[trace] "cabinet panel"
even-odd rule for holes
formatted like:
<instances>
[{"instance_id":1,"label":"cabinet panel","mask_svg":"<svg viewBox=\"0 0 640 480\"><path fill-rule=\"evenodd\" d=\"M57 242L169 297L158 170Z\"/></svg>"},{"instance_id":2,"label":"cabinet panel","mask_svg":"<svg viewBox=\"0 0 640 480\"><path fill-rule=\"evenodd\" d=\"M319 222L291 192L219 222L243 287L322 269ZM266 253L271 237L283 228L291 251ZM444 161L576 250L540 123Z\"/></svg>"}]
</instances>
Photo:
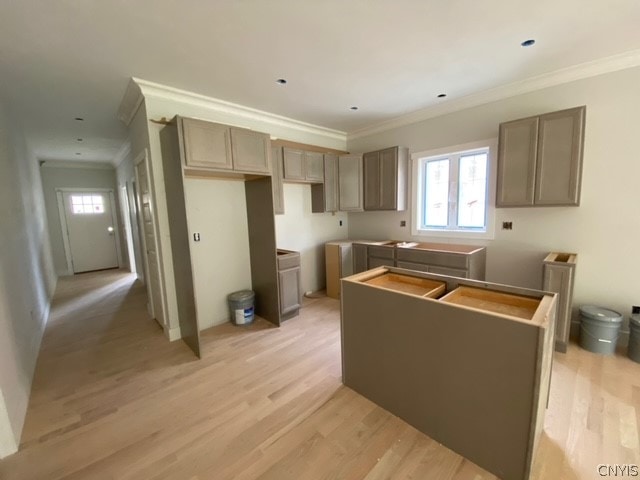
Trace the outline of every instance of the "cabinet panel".
<instances>
[{"instance_id":1,"label":"cabinet panel","mask_svg":"<svg viewBox=\"0 0 640 480\"><path fill-rule=\"evenodd\" d=\"M305 177L307 181L322 183L324 180L324 165L323 154L315 152L304 152L305 170Z\"/></svg>"},{"instance_id":2,"label":"cabinet panel","mask_svg":"<svg viewBox=\"0 0 640 480\"><path fill-rule=\"evenodd\" d=\"M540 205L578 205L579 201L582 160L584 119L585 107L581 107L543 115L539 118L538 154L535 191L535 204Z\"/></svg>"},{"instance_id":3,"label":"cabinet panel","mask_svg":"<svg viewBox=\"0 0 640 480\"><path fill-rule=\"evenodd\" d=\"M286 270L280 271L278 272L280 291L281 314L286 314L299 309L301 305L300 290L300 266Z\"/></svg>"},{"instance_id":4,"label":"cabinet panel","mask_svg":"<svg viewBox=\"0 0 640 480\"><path fill-rule=\"evenodd\" d=\"M182 118L181 121L184 141L185 159L185 165L189 167L200 167L229 170L233 168L229 126L187 118Z\"/></svg>"},{"instance_id":5,"label":"cabinet panel","mask_svg":"<svg viewBox=\"0 0 640 480\"><path fill-rule=\"evenodd\" d=\"M338 157L335 155L324 155L324 211L329 212L336 212L338 209Z\"/></svg>"},{"instance_id":6,"label":"cabinet panel","mask_svg":"<svg viewBox=\"0 0 640 480\"><path fill-rule=\"evenodd\" d=\"M358 155L351 155L347 156L340 156L338 162L339 192L339 211L363 211L363 193L362 182L363 176L362 157Z\"/></svg>"},{"instance_id":7,"label":"cabinet panel","mask_svg":"<svg viewBox=\"0 0 640 480\"><path fill-rule=\"evenodd\" d=\"M397 259L400 261L406 261L431 265L462 269L467 269L468 265L468 259L466 255L425 250L415 249L406 249L398 248L397 254Z\"/></svg>"},{"instance_id":8,"label":"cabinet panel","mask_svg":"<svg viewBox=\"0 0 640 480\"><path fill-rule=\"evenodd\" d=\"M498 159L498 170L496 205L501 207L533 205L534 201L538 129L538 117L534 117L500 124Z\"/></svg>"},{"instance_id":9,"label":"cabinet panel","mask_svg":"<svg viewBox=\"0 0 640 480\"><path fill-rule=\"evenodd\" d=\"M368 260L368 268L371 269L382 266L389 266L393 267L394 265L394 260L392 259L379 258L373 257L369 257Z\"/></svg>"},{"instance_id":10,"label":"cabinet panel","mask_svg":"<svg viewBox=\"0 0 640 480\"><path fill-rule=\"evenodd\" d=\"M468 278L468 272L465 270L450 268L435 266L428 266L428 272L438 274L451 276L464 278Z\"/></svg>"},{"instance_id":11,"label":"cabinet panel","mask_svg":"<svg viewBox=\"0 0 640 480\"><path fill-rule=\"evenodd\" d=\"M368 246L368 255L371 257L394 259L394 247L374 246Z\"/></svg>"},{"instance_id":12,"label":"cabinet panel","mask_svg":"<svg viewBox=\"0 0 640 480\"><path fill-rule=\"evenodd\" d=\"M398 261L395 265L399 268L403 268L407 269L420 271L425 272L429 272L429 266L425 264Z\"/></svg>"},{"instance_id":13,"label":"cabinet panel","mask_svg":"<svg viewBox=\"0 0 640 480\"><path fill-rule=\"evenodd\" d=\"M234 170L267 174L271 174L270 161L270 135L250 130L231 127L230 130L232 150L233 166Z\"/></svg>"},{"instance_id":14,"label":"cabinet panel","mask_svg":"<svg viewBox=\"0 0 640 480\"><path fill-rule=\"evenodd\" d=\"M283 171L282 147L272 147L272 163L273 167L272 182L273 193L274 211L275 214L284 214L285 210L284 206Z\"/></svg>"},{"instance_id":15,"label":"cabinet panel","mask_svg":"<svg viewBox=\"0 0 640 480\"><path fill-rule=\"evenodd\" d=\"M379 208L382 210L391 210L404 209L399 207L399 197L405 195L404 189L401 192L402 186L398 180L399 176L399 149L395 147L380 152L380 197Z\"/></svg>"},{"instance_id":16,"label":"cabinet panel","mask_svg":"<svg viewBox=\"0 0 640 480\"><path fill-rule=\"evenodd\" d=\"M283 178L286 180L295 180L302 181L306 180L305 173L304 151L283 147Z\"/></svg>"},{"instance_id":17,"label":"cabinet panel","mask_svg":"<svg viewBox=\"0 0 640 480\"><path fill-rule=\"evenodd\" d=\"M380 156L380 152L371 152L363 155L364 195L364 210L376 210L380 209L381 195L381 179Z\"/></svg>"},{"instance_id":18,"label":"cabinet panel","mask_svg":"<svg viewBox=\"0 0 640 480\"><path fill-rule=\"evenodd\" d=\"M365 271L368 269L367 258L368 254L366 245L358 244L352 244L353 269L353 273L360 273Z\"/></svg>"}]
</instances>

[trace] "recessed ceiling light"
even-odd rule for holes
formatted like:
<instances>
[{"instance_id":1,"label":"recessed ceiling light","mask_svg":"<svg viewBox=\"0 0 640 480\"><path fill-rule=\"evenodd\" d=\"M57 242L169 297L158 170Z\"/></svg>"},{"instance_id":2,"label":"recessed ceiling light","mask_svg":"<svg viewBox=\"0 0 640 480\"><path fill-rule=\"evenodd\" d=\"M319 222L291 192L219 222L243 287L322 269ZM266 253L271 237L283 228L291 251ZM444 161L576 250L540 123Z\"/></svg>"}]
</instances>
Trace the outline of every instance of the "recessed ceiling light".
<instances>
[{"instance_id":1,"label":"recessed ceiling light","mask_svg":"<svg viewBox=\"0 0 640 480\"><path fill-rule=\"evenodd\" d=\"M82 154L80 152L76 152L75 155L79 155L78 156Z\"/></svg>"},{"instance_id":2,"label":"recessed ceiling light","mask_svg":"<svg viewBox=\"0 0 640 480\"><path fill-rule=\"evenodd\" d=\"M276 80L276 83L283 85L287 83L287 80L283 78L280 78Z\"/></svg>"},{"instance_id":3,"label":"recessed ceiling light","mask_svg":"<svg viewBox=\"0 0 640 480\"><path fill-rule=\"evenodd\" d=\"M79 142L82 142L84 140L81 138L77 138L78 143Z\"/></svg>"},{"instance_id":4,"label":"recessed ceiling light","mask_svg":"<svg viewBox=\"0 0 640 480\"><path fill-rule=\"evenodd\" d=\"M444 98L448 95L444 93L440 93L442 94L438 94L437 97L438 98Z\"/></svg>"},{"instance_id":5,"label":"recessed ceiling light","mask_svg":"<svg viewBox=\"0 0 640 480\"><path fill-rule=\"evenodd\" d=\"M77 121L84 121L84 118L80 117L75 117L74 119Z\"/></svg>"},{"instance_id":6,"label":"recessed ceiling light","mask_svg":"<svg viewBox=\"0 0 640 480\"><path fill-rule=\"evenodd\" d=\"M351 106L350 109L351 110L355 111L358 110L359 107L355 106Z\"/></svg>"},{"instance_id":7,"label":"recessed ceiling light","mask_svg":"<svg viewBox=\"0 0 640 480\"><path fill-rule=\"evenodd\" d=\"M534 45L535 44L535 40L533 39L528 39L524 41L521 44L522 47L529 47Z\"/></svg>"}]
</instances>

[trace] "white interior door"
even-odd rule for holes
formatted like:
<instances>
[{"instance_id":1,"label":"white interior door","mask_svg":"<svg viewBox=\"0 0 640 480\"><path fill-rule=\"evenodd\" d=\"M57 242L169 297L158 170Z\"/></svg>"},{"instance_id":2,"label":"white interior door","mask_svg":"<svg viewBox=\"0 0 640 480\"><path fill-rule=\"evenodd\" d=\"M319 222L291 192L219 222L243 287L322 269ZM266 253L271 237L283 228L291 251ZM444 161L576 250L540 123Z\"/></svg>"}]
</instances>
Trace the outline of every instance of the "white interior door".
<instances>
[{"instance_id":1,"label":"white interior door","mask_svg":"<svg viewBox=\"0 0 640 480\"><path fill-rule=\"evenodd\" d=\"M67 233L73 273L77 273L118 267L118 260L114 212L112 210L110 193L102 191L87 191L85 192L64 192L63 197L65 210Z\"/></svg>"},{"instance_id":2,"label":"white interior door","mask_svg":"<svg viewBox=\"0 0 640 480\"><path fill-rule=\"evenodd\" d=\"M149 301L149 313L162 325L164 321L162 303L162 286L160 280L160 272L159 255L157 243L155 219L153 213L153 202L150 189L148 158L145 151L144 155L138 158L135 166L137 189L139 219L139 223L141 227L146 270L146 282Z\"/></svg>"}]
</instances>

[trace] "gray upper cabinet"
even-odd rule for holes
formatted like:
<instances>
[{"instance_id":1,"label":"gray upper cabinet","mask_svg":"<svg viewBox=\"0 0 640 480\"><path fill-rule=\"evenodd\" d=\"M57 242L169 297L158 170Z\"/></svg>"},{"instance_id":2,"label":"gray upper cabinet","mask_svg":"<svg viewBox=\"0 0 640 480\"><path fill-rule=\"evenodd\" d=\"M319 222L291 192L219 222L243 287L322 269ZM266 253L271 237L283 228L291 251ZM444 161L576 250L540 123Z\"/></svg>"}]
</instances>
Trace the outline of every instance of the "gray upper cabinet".
<instances>
[{"instance_id":1,"label":"gray upper cabinet","mask_svg":"<svg viewBox=\"0 0 640 480\"><path fill-rule=\"evenodd\" d=\"M407 191L408 149L399 147L394 147L364 154L363 159L364 181L364 210L405 210L407 202Z\"/></svg>"},{"instance_id":2,"label":"gray upper cabinet","mask_svg":"<svg viewBox=\"0 0 640 480\"><path fill-rule=\"evenodd\" d=\"M230 131L232 151L233 166L234 170L256 173L261 173L269 175L271 173L270 162L270 135L246 129L231 127Z\"/></svg>"},{"instance_id":3,"label":"gray upper cabinet","mask_svg":"<svg viewBox=\"0 0 640 480\"><path fill-rule=\"evenodd\" d=\"M230 130L229 126L188 118L181 118L182 130L183 134L185 158L185 166L189 167L206 168L229 170L233 169L231 145Z\"/></svg>"},{"instance_id":4,"label":"gray upper cabinet","mask_svg":"<svg viewBox=\"0 0 640 480\"><path fill-rule=\"evenodd\" d=\"M270 135L263 133L190 118L178 117L182 132L182 138L184 153L184 167L208 170L219 170L258 174L267 176L271 174L270 155Z\"/></svg>"},{"instance_id":5,"label":"gray upper cabinet","mask_svg":"<svg viewBox=\"0 0 640 480\"><path fill-rule=\"evenodd\" d=\"M500 124L499 137L497 196L497 206L504 207L514 206L533 205L536 167L538 127L538 117L534 117Z\"/></svg>"},{"instance_id":6,"label":"gray upper cabinet","mask_svg":"<svg viewBox=\"0 0 640 480\"><path fill-rule=\"evenodd\" d=\"M536 168L535 205L579 205L583 149L583 137L585 117L585 106L571 109L540 116L538 142L537 149L539 153Z\"/></svg>"},{"instance_id":7,"label":"gray upper cabinet","mask_svg":"<svg viewBox=\"0 0 640 480\"><path fill-rule=\"evenodd\" d=\"M322 153L302 150L285 147L283 148L284 168L284 173L283 178L288 181L310 183L323 183L324 179L324 162Z\"/></svg>"},{"instance_id":8,"label":"gray upper cabinet","mask_svg":"<svg viewBox=\"0 0 640 480\"><path fill-rule=\"evenodd\" d=\"M500 125L498 157L498 169L496 207L546 206L562 206L579 205L586 106L570 109L504 123Z\"/></svg>"},{"instance_id":9,"label":"gray upper cabinet","mask_svg":"<svg viewBox=\"0 0 640 480\"><path fill-rule=\"evenodd\" d=\"M282 147L272 147L272 162L273 166L272 183L273 194L274 212L276 214L285 214L283 183L283 168Z\"/></svg>"},{"instance_id":10,"label":"gray upper cabinet","mask_svg":"<svg viewBox=\"0 0 640 480\"><path fill-rule=\"evenodd\" d=\"M283 149L283 164L284 168L283 173L283 178L286 180L301 181L305 181L305 172L304 151L285 147Z\"/></svg>"},{"instance_id":11,"label":"gray upper cabinet","mask_svg":"<svg viewBox=\"0 0 640 480\"><path fill-rule=\"evenodd\" d=\"M339 211L363 211L363 160L361 155L347 155L338 157L338 189Z\"/></svg>"},{"instance_id":12,"label":"gray upper cabinet","mask_svg":"<svg viewBox=\"0 0 640 480\"><path fill-rule=\"evenodd\" d=\"M304 152L305 174L305 178L307 181L321 183L324 181L324 165L323 154L316 152Z\"/></svg>"},{"instance_id":13,"label":"gray upper cabinet","mask_svg":"<svg viewBox=\"0 0 640 480\"><path fill-rule=\"evenodd\" d=\"M328 154L324 156L324 212L334 212L338 211L338 156Z\"/></svg>"}]
</instances>

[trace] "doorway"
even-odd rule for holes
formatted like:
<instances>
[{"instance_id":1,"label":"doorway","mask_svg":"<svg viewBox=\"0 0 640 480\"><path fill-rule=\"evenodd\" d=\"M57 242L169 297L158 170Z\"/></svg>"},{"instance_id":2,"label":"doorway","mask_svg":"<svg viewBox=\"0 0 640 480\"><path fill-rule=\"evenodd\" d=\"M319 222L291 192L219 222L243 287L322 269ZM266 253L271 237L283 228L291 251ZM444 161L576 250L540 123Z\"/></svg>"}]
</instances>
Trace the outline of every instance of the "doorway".
<instances>
[{"instance_id":1,"label":"doorway","mask_svg":"<svg viewBox=\"0 0 640 480\"><path fill-rule=\"evenodd\" d=\"M121 211L127 249L129 269L132 273L137 273L136 260L136 255L134 246L133 233L130 215L129 197L128 184L121 187L120 191Z\"/></svg>"},{"instance_id":2,"label":"doorway","mask_svg":"<svg viewBox=\"0 0 640 480\"><path fill-rule=\"evenodd\" d=\"M119 267L119 244L116 219L114 195L112 190L98 189L58 189L57 194L65 253L69 272L73 274Z\"/></svg>"}]
</instances>

